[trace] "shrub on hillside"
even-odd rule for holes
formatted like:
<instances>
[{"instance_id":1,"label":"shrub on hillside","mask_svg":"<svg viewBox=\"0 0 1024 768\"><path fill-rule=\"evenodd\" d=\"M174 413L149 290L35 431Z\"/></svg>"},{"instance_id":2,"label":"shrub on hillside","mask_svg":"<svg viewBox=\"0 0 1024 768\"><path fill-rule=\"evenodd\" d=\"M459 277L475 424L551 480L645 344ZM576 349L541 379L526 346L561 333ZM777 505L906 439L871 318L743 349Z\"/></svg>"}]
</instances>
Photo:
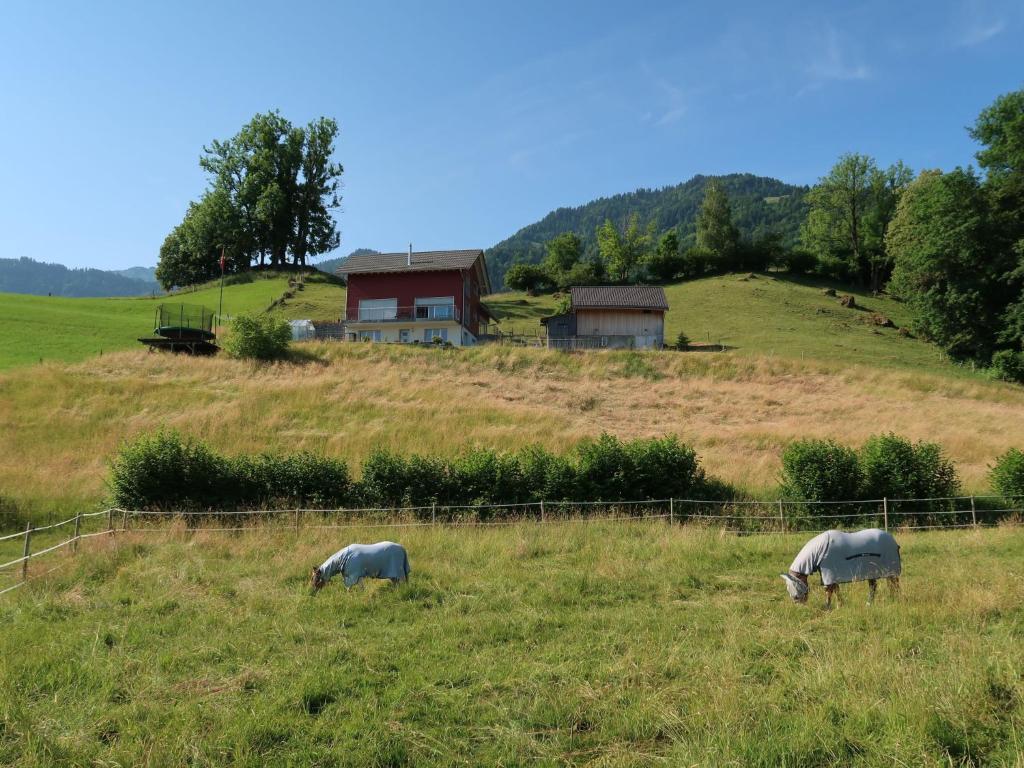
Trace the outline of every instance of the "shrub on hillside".
<instances>
[{"instance_id":1,"label":"shrub on hillside","mask_svg":"<svg viewBox=\"0 0 1024 768\"><path fill-rule=\"evenodd\" d=\"M527 497L522 500L532 502L547 501L570 501L576 499L578 495L577 473L574 465L567 456L554 454L539 446L530 446L519 452L518 457L523 480L523 487Z\"/></svg>"},{"instance_id":2,"label":"shrub on hillside","mask_svg":"<svg viewBox=\"0 0 1024 768\"><path fill-rule=\"evenodd\" d=\"M240 506L255 506L268 507L291 506L338 508L351 502L351 482L347 464L342 460L306 452L278 455L240 456L231 460L236 490L236 504Z\"/></svg>"},{"instance_id":3,"label":"shrub on hillside","mask_svg":"<svg viewBox=\"0 0 1024 768\"><path fill-rule=\"evenodd\" d=\"M386 507L401 507L405 502L408 486L408 464L405 458L386 449L378 448L371 453L364 462L359 487L360 496L365 504Z\"/></svg>"},{"instance_id":4,"label":"shrub on hillside","mask_svg":"<svg viewBox=\"0 0 1024 768\"><path fill-rule=\"evenodd\" d=\"M1024 451L1015 448L1011 448L997 459L989 474L989 478L992 489L1001 496L1007 499L1018 497L1024 497Z\"/></svg>"},{"instance_id":5,"label":"shrub on hillside","mask_svg":"<svg viewBox=\"0 0 1024 768\"><path fill-rule=\"evenodd\" d=\"M633 470L630 454L625 445L617 437L604 433L598 439L584 441L576 449L578 479L577 483L579 491L583 498L588 500L619 501L632 498L631 481Z\"/></svg>"},{"instance_id":6,"label":"shrub on hillside","mask_svg":"<svg viewBox=\"0 0 1024 768\"><path fill-rule=\"evenodd\" d=\"M123 445L111 465L109 483L114 505L126 509L189 509L215 507L231 503L225 482L231 479L230 465L224 458L217 455L201 442L182 437L177 431L162 428L152 434L145 435Z\"/></svg>"},{"instance_id":7,"label":"shrub on hillside","mask_svg":"<svg viewBox=\"0 0 1024 768\"><path fill-rule=\"evenodd\" d=\"M858 455L862 479L861 498L884 498L923 499L953 496L959 491L959 482L954 465L943 456L941 448L937 444L921 442L914 444L903 437L891 433L871 437L865 442Z\"/></svg>"},{"instance_id":8,"label":"shrub on hillside","mask_svg":"<svg viewBox=\"0 0 1024 768\"><path fill-rule=\"evenodd\" d=\"M1024 383L1024 353L1011 350L1000 350L993 354L990 371L992 376L997 379L1017 383Z\"/></svg>"},{"instance_id":9,"label":"shrub on hillside","mask_svg":"<svg viewBox=\"0 0 1024 768\"><path fill-rule=\"evenodd\" d=\"M811 440L799 440L788 445L782 454L782 481L784 494L791 498L808 501L838 501L856 499L859 492L861 475L856 452L831 440Z\"/></svg>"},{"instance_id":10,"label":"shrub on hillside","mask_svg":"<svg viewBox=\"0 0 1024 768\"><path fill-rule=\"evenodd\" d=\"M286 355L291 337L291 329L287 320L271 314L241 314L232 321L230 331L224 344L225 349L232 357L267 361L281 359Z\"/></svg>"},{"instance_id":11,"label":"shrub on hillside","mask_svg":"<svg viewBox=\"0 0 1024 768\"><path fill-rule=\"evenodd\" d=\"M629 496L635 500L693 496L703 485L704 474L695 451L690 447L680 443L674 435L661 438L639 439L626 443L626 452L629 459L630 480Z\"/></svg>"}]
</instances>

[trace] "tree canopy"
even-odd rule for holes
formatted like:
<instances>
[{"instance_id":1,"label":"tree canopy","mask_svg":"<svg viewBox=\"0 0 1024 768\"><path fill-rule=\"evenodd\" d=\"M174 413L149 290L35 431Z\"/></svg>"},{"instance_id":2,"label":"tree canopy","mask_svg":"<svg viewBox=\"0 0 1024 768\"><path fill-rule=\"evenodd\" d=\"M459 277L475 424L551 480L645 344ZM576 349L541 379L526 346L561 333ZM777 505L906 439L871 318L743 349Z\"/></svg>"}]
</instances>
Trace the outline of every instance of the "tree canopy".
<instances>
[{"instance_id":1,"label":"tree canopy","mask_svg":"<svg viewBox=\"0 0 1024 768\"><path fill-rule=\"evenodd\" d=\"M332 159L338 130L335 120L322 117L304 126L294 126L277 111L255 115L233 138L214 141L205 148L199 164L210 176L210 186L198 201L191 204L182 222L167 237L161 249L158 278L166 288L212 279L219 273L219 257L223 251L228 272L246 270L252 265L305 266L309 257L329 252L339 245L340 238L332 212L340 206L341 165Z\"/></svg>"}]
</instances>

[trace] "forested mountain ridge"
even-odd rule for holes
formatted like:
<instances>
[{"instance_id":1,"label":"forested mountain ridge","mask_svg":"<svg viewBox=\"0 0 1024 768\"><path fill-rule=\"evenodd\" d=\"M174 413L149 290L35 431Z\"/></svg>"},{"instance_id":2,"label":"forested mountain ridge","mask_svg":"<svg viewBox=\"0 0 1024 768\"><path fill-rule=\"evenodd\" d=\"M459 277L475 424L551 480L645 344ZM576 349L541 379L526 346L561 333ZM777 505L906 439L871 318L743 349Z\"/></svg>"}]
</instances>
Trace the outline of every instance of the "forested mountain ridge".
<instances>
[{"instance_id":1,"label":"forested mountain ridge","mask_svg":"<svg viewBox=\"0 0 1024 768\"><path fill-rule=\"evenodd\" d=\"M136 279L115 271L106 271L92 268L70 269L63 265L40 262L23 257L18 259L0 258L0 292L68 297L98 297L139 296L163 291L156 282Z\"/></svg>"},{"instance_id":2,"label":"forested mountain ridge","mask_svg":"<svg viewBox=\"0 0 1024 768\"><path fill-rule=\"evenodd\" d=\"M379 251L367 248L357 248L345 256L326 259L312 265L319 270L333 275L341 264L349 257L379 253Z\"/></svg>"},{"instance_id":3,"label":"forested mountain ridge","mask_svg":"<svg viewBox=\"0 0 1024 768\"><path fill-rule=\"evenodd\" d=\"M557 208L539 221L523 228L486 251L491 281L497 287L503 285L504 274L512 263L539 263L545 257L547 241L564 232L574 232L582 238L585 254L589 256L597 251L596 230L607 218L623 229L631 214L637 213L643 227L652 221L658 234L675 227L684 245L693 244L696 219L709 179L717 179L729 198L735 223L742 237L749 238L777 232L786 247L795 245L807 211L803 198L809 188L785 183L773 178L744 174L731 174L717 177L698 175L683 183L658 189L645 189L594 200L581 206Z\"/></svg>"}]
</instances>

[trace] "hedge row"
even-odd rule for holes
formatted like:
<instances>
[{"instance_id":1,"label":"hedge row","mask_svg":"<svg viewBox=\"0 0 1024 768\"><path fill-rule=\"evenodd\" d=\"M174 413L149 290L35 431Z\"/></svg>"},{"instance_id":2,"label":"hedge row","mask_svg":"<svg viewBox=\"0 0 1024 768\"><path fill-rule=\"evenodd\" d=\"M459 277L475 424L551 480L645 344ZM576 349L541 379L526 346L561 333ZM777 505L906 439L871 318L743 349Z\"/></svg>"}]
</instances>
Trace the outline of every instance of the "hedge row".
<instances>
[{"instance_id":1,"label":"hedge row","mask_svg":"<svg viewBox=\"0 0 1024 768\"><path fill-rule=\"evenodd\" d=\"M937 444L925 442L912 443L905 438L891 433L870 437L858 451L829 440L801 440L788 445L782 456L782 483L784 495L791 499L826 502L884 498L927 499L954 496L960 491L960 482L954 466L944 455Z\"/></svg>"},{"instance_id":2,"label":"hedge row","mask_svg":"<svg viewBox=\"0 0 1024 768\"><path fill-rule=\"evenodd\" d=\"M165 510L318 507L331 508L498 504L549 501L616 501L701 495L707 481L694 451L673 437L624 441L608 435L581 444L569 455L557 455L535 445L511 454L475 449L454 458L417 455L406 456L378 449L364 462L361 480L354 482L344 461L306 453L226 457L215 452L206 445L169 430L162 430L124 445L112 464L109 482L114 504L124 508Z\"/></svg>"},{"instance_id":3,"label":"hedge row","mask_svg":"<svg viewBox=\"0 0 1024 768\"><path fill-rule=\"evenodd\" d=\"M357 481L343 460L307 453L223 456L202 443L169 430L161 430L123 445L111 466L109 482L114 505L129 509L174 510L317 507L324 508L491 505L569 501L605 501L681 498L728 500L735 497L727 485L706 476L693 449L670 437L622 441L608 434L582 443L567 454L556 454L537 446L507 453L474 449L453 458L424 455L404 455L381 449L370 454ZM782 495L787 499L811 502L854 501L858 499L927 499L954 496L961 491L956 469L935 443L911 442L892 433L869 438L858 451L824 439L791 442L782 455ZM1007 498L1024 497L1024 452L1012 449L998 459L990 474L993 492ZM808 514L824 514L827 510L808 507Z\"/></svg>"}]
</instances>

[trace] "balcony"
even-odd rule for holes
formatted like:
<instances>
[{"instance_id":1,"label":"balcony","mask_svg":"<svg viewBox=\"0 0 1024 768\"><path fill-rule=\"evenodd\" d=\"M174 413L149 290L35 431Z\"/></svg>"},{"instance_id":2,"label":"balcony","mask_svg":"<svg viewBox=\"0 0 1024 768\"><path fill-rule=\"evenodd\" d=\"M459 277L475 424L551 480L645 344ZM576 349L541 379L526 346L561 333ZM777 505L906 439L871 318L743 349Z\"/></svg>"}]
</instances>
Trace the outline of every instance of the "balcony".
<instances>
[{"instance_id":1,"label":"balcony","mask_svg":"<svg viewBox=\"0 0 1024 768\"><path fill-rule=\"evenodd\" d=\"M356 310L346 310L346 319L347 323L416 322L460 322L461 315L459 306L454 304L431 304L400 307L361 307Z\"/></svg>"}]
</instances>

